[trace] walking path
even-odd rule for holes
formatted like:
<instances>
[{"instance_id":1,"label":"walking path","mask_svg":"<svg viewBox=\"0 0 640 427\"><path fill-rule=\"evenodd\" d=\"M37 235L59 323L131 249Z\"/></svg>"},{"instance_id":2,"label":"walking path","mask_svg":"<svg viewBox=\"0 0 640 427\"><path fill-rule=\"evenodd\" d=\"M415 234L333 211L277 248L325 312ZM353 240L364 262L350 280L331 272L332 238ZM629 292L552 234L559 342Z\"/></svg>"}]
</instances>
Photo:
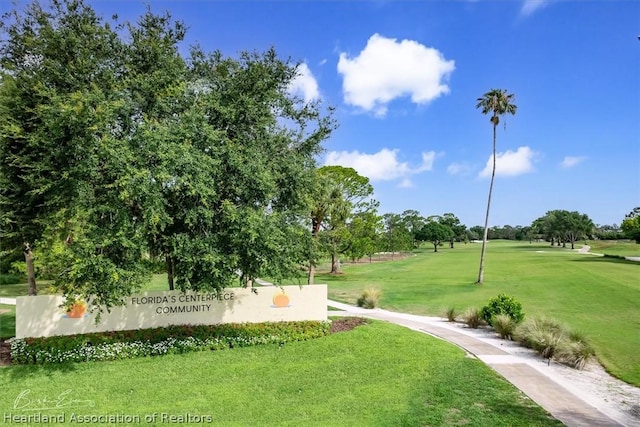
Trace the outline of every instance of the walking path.
<instances>
[{"instance_id":1,"label":"walking path","mask_svg":"<svg viewBox=\"0 0 640 427\"><path fill-rule=\"evenodd\" d=\"M493 333L486 329L475 330L464 327L460 324L439 318L397 313L379 309L368 310L329 300L328 305L343 311L329 311L330 316L359 316L391 322L445 340L462 348L471 356L480 359L567 426L640 426L640 389L629 385L610 376L598 365L584 371L580 371L543 359L530 350L521 347L513 342L500 339Z\"/></svg>"},{"instance_id":2,"label":"walking path","mask_svg":"<svg viewBox=\"0 0 640 427\"><path fill-rule=\"evenodd\" d=\"M580 253L598 256L604 256L604 254L590 252L591 247L587 245L583 245L578 251L578 253ZM640 257L632 256L626 256L623 258L629 261L640 262Z\"/></svg>"},{"instance_id":3,"label":"walking path","mask_svg":"<svg viewBox=\"0 0 640 427\"><path fill-rule=\"evenodd\" d=\"M8 298L0 297L0 304L12 305L16 305L16 299L14 298Z\"/></svg>"}]
</instances>

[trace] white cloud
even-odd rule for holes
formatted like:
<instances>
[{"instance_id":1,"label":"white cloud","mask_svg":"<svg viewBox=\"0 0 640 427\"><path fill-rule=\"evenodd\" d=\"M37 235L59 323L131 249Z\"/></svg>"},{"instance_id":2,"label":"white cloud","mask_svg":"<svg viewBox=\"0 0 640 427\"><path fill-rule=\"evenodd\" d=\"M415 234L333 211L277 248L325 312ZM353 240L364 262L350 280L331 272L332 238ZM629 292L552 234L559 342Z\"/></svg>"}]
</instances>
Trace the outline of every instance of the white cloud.
<instances>
[{"instance_id":1,"label":"white cloud","mask_svg":"<svg viewBox=\"0 0 640 427\"><path fill-rule=\"evenodd\" d=\"M392 38L387 38L375 33L368 41L366 47L356 56L351 59L345 52L340 53L337 70L343 77L343 94L345 103L359 107L380 117L386 114L388 103L397 97L410 96L412 103L425 104L450 91L446 82L455 68L454 60L447 61L437 49L425 46L413 40L403 40L399 42Z\"/></svg>"},{"instance_id":2,"label":"white cloud","mask_svg":"<svg viewBox=\"0 0 640 427\"><path fill-rule=\"evenodd\" d=\"M577 165L578 164L585 160L587 158L584 156L566 156L561 163L561 167L566 168L570 168Z\"/></svg>"},{"instance_id":3,"label":"white cloud","mask_svg":"<svg viewBox=\"0 0 640 427\"><path fill-rule=\"evenodd\" d=\"M496 158L496 176L515 176L531 172L533 171L533 161L536 155L529 147L524 146L518 148L515 152L510 150L502 153L497 153ZM489 156L485 168L479 173L479 177L487 177L491 176L492 168L492 156Z\"/></svg>"},{"instance_id":4,"label":"white cloud","mask_svg":"<svg viewBox=\"0 0 640 427\"><path fill-rule=\"evenodd\" d=\"M352 167L360 174L367 177L372 181L380 181L402 179L400 187L409 187L413 185L409 179L410 176L431 170L436 156L434 151L422 152L422 163L416 167L412 167L406 162L400 162L397 157L399 149L390 150L385 148L374 154L362 153L356 150L351 152L345 151L332 151L328 153L325 162L326 165L338 165L346 167Z\"/></svg>"},{"instance_id":5,"label":"white cloud","mask_svg":"<svg viewBox=\"0 0 640 427\"><path fill-rule=\"evenodd\" d=\"M306 63L301 63L298 68L298 74L290 83L289 88L289 92L294 95L300 96L305 102L309 102L318 99L320 96L318 85L316 80Z\"/></svg>"},{"instance_id":6,"label":"white cloud","mask_svg":"<svg viewBox=\"0 0 640 427\"><path fill-rule=\"evenodd\" d=\"M530 15L536 11L544 7L549 4L551 0L524 0L523 4L520 11L521 15L526 16Z\"/></svg>"},{"instance_id":7,"label":"white cloud","mask_svg":"<svg viewBox=\"0 0 640 427\"><path fill-rule=\"evenodd\" d=\"M408 178L404 178L398 186L398 187L403 188L410 188L414 186L412 181Z\"/></svg>"},{"instance_id":8,"label":"white cloud","mask_svg":"<svg viewBox=\"0 0 640 427\"><path fill-rule=\"evenodd\" d=\"M447 168L447 173L451 175L468 175L471 171L471 166L466 163L459 163L455 162L450 164Z\"/></svg>"}]
</instances>

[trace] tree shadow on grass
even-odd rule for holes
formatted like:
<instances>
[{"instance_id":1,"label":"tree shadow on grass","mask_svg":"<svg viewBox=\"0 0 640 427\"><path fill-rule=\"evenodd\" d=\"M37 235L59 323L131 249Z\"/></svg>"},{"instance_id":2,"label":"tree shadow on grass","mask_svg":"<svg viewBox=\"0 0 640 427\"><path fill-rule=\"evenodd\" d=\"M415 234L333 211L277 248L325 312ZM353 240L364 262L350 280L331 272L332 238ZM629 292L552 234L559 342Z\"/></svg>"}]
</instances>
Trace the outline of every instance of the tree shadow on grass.
<instances>
[{"instance_id":1,"label":"tree shadow on grass","mask_svg":"<svg viewBox=\"0 0 640 427\"><path fill-rule=\"evenodd\" d=\"M13 365L2 367L0 367L0 378L3 374L7 374L13 380L19 380L31 377L51 376L52 374L60 372L65 373L76 371L76 363L66 362L68 363L32 365Z\"/></svg>"},{"instance_id":2,"label":"tree shadow on grass","mask_svg":"<svg viewBox=\"0 0 640 427\"><path fill-rule=\"evenodd\" d=\"M564 249L561 247L551 246L550 244L546 244L546 245L538 243L534 243L530 245L528 244L515 245L506 247L503 249L507 249L511 250L513 249L522 250L530 250L551 249Z\"/></svg>"},{"instance_id":3,"label":"tree shadow on grass","mask_svg":"<svg viewBox=\"0 0 640 427\"><path fill-rule=\"evenodd\" d=\"M610 263L614 263L630 265L634 264L640 266L640 262L625 259L615 256L593 256L585 255L585 257L570 260L573 262L583 262L602 263L606 262Z\"/></svg>"}]
</instances>

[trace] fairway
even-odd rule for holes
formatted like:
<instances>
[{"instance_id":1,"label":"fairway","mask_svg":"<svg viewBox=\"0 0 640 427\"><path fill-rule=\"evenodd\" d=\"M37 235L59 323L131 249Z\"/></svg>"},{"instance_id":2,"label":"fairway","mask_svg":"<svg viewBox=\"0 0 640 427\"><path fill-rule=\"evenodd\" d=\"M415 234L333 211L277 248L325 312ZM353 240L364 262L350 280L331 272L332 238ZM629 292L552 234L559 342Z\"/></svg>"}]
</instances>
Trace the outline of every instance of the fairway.
<instances>
[{"instance_id":1,"label":"fairway","mask_svg":"<svg viewBox=\"0 0 640 427\"><path fill-rule=\"evenodd\" d=\"M552 247L547 243L493 241L488 244L485 283L480 286L473 284L477 276L480 248L479 244L456 244L455 250L443 247L436 253L425 246L409 258L391 262L364 264L343 264L343 275L316 274L316 283L329 283L329 298L354 305L361 291L372 286L382 290L381 307L389 310L429 315L442 315L446 307L455 306L460 312L469 307L482 307L491 298L502 292L513 296L522 303L526 316L540 315L555 318L575 330L583 331L591 339L599 359L610 373L634 385L640 384L640 263L577 253L568 249Z\"/></svg>"},{"instance_id":2,"label":"fairway","mask_svg":"<svg viewBox=\"0 0 640 427\"><path fill-rule=\"evenodd\" d=\"M468 358L459 348L424 334L384 322L375 322L347 331L312 340L279 346L271 345L110 362L33 366L14 366L0 369L0 413L12 412L16 397L28 389L32 398L54 398L69 389L66 408L45 411L53 415L65 414L67 422L72 413L87 415L123 414L140 416L144 424L144 415L157 414L211 416L214 425L235 426L259 425L264 426L401 426L436 425L549 426L562 425L479 360Z\"/></svg>"}]
</instances>

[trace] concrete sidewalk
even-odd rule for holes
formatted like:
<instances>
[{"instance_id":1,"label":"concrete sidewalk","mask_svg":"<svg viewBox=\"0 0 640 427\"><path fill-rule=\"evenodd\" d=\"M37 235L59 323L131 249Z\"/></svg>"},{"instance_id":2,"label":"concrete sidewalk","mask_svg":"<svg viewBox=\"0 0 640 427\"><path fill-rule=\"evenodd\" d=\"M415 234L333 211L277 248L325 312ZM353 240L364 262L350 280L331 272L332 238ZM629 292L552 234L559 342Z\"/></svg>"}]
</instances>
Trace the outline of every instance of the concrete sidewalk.
<instances>
[{"instance_id":1,"label":"concrete sidewalk","mask_svg":"<svg viewBox=\"0 0 640 427\"><path fill-rule=\"evenodd\" d=\"M0 304L12 305L16 305L16 299L14 298L8 298L0 297Z\"/></svg>"},{"instance_id":2,"label":"concrete sidewalk","mask_svg":"<svg viewBox=\"0 0 640 427\"><path fill-rule=\"evenodd\" d=\"M568 426L616 426L633 425L622 421L616 421L570 391L531 364L531 360L517 354L508 353L501 348L459 328L442 319L398 313L378 309L370 310L328 300L328 305L343 311L328 311L331 316L359 316L391 322L444 340L460 347L470 354L484 362L546 410L553 416Z\"/></svg>"}]
</instances>

